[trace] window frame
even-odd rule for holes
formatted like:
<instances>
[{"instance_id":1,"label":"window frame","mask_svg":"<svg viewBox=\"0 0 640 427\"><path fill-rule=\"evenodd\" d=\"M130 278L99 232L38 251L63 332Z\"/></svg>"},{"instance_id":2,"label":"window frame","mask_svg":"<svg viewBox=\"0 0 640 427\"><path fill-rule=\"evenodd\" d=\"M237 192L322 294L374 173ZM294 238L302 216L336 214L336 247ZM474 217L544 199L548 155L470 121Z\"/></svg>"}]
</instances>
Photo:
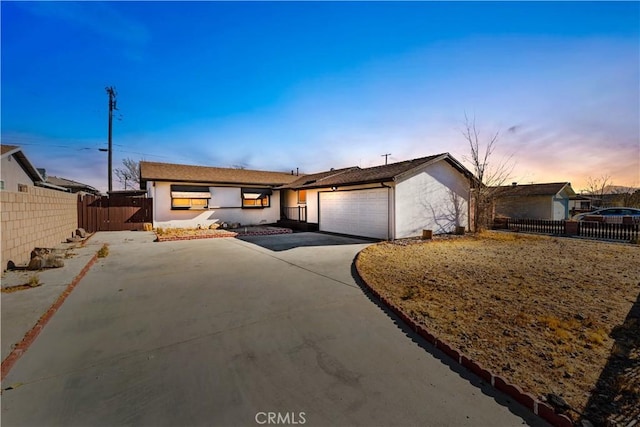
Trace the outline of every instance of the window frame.
<instances>
[{"instance_id":1,"label":"window frame","mask_svg":"<svg viewBox=\"0 0 640 427\"><path fill-rule=\"evenodd\" d=\"M212 199L210 189L208 186L196 186L172 184L170 187L171 205L171 210L208 210L210 201ZM179 205L174 204L177 201L182 201ZM195 197L189 197L191 193Z\"/></svg>"},{"instance_id":2,"label":"window frame","mask_svg":"<svg viewBox=\"0 0 640 427\"><path fill-rule=\"evenodd\" d=\"M272 190L268 188L241 188L241 205L242 209L262 209L271 207L271 200ZM252 196L257 194L263 197L246 197L247 194L251 194ZM257 202L261 202L258 204Z\"/></svg>"}]
</instances>

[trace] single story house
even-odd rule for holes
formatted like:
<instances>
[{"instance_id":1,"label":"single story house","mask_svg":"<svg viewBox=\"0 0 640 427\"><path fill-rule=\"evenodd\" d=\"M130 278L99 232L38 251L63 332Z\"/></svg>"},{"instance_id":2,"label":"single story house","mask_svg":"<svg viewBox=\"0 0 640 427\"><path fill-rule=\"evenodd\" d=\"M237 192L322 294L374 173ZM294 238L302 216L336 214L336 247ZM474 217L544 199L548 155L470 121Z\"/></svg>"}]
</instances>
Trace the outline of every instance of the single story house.
<instances>
[{"instance_id":1,"label":"single story house","mask_svg":"<svg viewBox=\"0 0 640 427\"><path fill-rule=\"evenodd\" d=\"M249 225L270 224L275 223L281 218L280 199L280 192L275 188L300 178L292 173L186 165L140 161L140 188L147 191L147 196L153 198L153 227L178 227L191 228L200 226L207 227L215 223L221 223Z\"/></svg>"},{"instance_id":2,"label":"single story house","mask_svg":"<svg viewBox=\"0 0 640 427\"><path fill-rule=\"evenodd\" d=\"M245 225L277 222L280 218L307 223L322 231L380 239L395 239L421 235L423 229L431 229L435 233L451 232L457 227L468 227L471 173L448 153L435 155L371 168L352 167L299 176L285 173L141 162L141 185L154 200L154 226L178 227L207 226L215 222L231 222Z\"/></svg>"},{"instance_id":3,"label":"single story house","mask_svg":"<svg viewBox=\"0 0 640 427\"><path fill-rule=\"evenodd\" d=\"M562 220L570 218L570 200L576 196L569 182L561 182L557 183L549 183L522 185L515 183L509 186L494 187L494 215L518 219L529 219Z\"/></svg>"},{"instance_id":4,"label":"single story house","mask_svg":"<svg viewBox=\"0 0 640 427\"><path fill-rule=\"evenodd\" d=\"M85 193L97 195L100 195L100 191L93 187L89 185L65 178L53 176L47 176L46 171L39 169L43 177L47 183L55 185L59 187L65 188L72 193Z\"/></svg>"}]
</instances>

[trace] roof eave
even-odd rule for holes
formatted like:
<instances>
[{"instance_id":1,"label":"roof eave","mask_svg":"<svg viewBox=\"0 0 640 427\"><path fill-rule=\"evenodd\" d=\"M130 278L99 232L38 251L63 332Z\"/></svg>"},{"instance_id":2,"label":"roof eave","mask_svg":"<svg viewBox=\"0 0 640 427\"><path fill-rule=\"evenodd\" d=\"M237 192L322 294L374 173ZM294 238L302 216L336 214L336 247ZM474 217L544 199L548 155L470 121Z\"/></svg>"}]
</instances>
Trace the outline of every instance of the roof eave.
<instances>
[{"instance_id":1,"label":"roof eave","mask_svg":"<svg viewBox=\"0 0 640 427\"><path fill-rule=\"evenodd\" d=\"M23 151L19 148L10 152L16 159L20 163L21 167L25 170L30 177L34 183L39 182L44 182L43 178L37 170L31 163L27 158Z\"/></svg>"},{"instance_id":2,"label":"roof eave","mask_svg":"<svg viewBox=\"0 0 640 427\"><path fill-rule=\"evenodd\" d=\"M389 182L394 182L394 177L390 177L386 178L382 178L367 180L350 181L345 183L331 183L319 185L302 186L294 189L315 189L322 188L341 187L345 187L361 185L374 184L378 183L383 184Z\"/></svg>"},{"instance_id":3,"label":"roof eave","mask_svg":"<svg viewBox=\"0 0 640 427\"><path fill-rule=\"evenodd\" d=\"M286 185L286 183L275 183L253 182L243 182L221 181L202 180L180 179L152 178L141 178L140 184L142 189L146 189L146 184L148 181L159 182L191 182L201 184L210 184L215 185L217 184L235 186L269 186L275 188L281 186Z\"/></svg>"}]
</instances>

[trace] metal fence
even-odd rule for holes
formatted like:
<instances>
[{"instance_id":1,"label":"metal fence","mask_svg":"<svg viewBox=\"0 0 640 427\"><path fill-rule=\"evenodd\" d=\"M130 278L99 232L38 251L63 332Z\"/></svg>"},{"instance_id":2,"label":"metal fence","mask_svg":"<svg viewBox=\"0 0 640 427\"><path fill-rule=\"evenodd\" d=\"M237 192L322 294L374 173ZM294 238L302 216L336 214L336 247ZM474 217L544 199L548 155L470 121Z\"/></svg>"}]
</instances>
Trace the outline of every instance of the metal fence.
<instances>
[{"instance_id":1,"label":"metal fence","mask_svg":"<svg viewBox=\"0 0 640 427\"><path fill-rule=\"evenodd\" d=\"M306 210L306 206L299 206L295 207L283 207L283 214L285 219L302 222L306 222L307 220Z\"/></svg>"},{"instance_id":2,"label":"metal fence","mask_svg":"<svg viewBox=\"0 0 640 427\"><path fill-rule=\"evenodd\" d=\"M584 221L577 222L561 220L514 219L507 219L497 227L523 232L556 235L571 235L597 239L621 241L637 241L640 237L640 223L616 223Z\"/></svg>"},{"instance_id":3,"label":"metal fence","mask_svg":"<svg viewBox=\"0 0 640 427\"><path fill-rule=\"evenodd\" d=\"M597 239L620 240L629 241L638 239L640 235L640 223L629 224L596 222L584 222L582 221L578 223L578 235Z\"/></svg>"}]
</instances>

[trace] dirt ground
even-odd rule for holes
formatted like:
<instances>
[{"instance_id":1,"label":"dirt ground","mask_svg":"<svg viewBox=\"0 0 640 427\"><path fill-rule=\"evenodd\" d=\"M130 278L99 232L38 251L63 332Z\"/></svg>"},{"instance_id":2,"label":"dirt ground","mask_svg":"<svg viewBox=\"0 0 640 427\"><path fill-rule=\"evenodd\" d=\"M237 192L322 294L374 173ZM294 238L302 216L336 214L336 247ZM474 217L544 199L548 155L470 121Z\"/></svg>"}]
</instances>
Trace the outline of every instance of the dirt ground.
<instances>
[{"instance_id":1,"label":"dirt ground","mask_svg":"<svg viewBox=\"0 0 640 427\"><path fill-rule=\"evenodd\" d=\"M572 407L597 424L616 416L634 419L640 415L640 246L501 232L487 232L480 235L422 241L404 241L383 243L369 247L360 254L357 266L363 279L415 320L497 374L543 400L550 392L559 395ZM577 419L576 413L567 413Z\"/></svg>"}]
</instances>

